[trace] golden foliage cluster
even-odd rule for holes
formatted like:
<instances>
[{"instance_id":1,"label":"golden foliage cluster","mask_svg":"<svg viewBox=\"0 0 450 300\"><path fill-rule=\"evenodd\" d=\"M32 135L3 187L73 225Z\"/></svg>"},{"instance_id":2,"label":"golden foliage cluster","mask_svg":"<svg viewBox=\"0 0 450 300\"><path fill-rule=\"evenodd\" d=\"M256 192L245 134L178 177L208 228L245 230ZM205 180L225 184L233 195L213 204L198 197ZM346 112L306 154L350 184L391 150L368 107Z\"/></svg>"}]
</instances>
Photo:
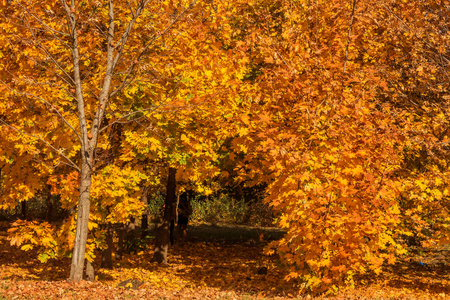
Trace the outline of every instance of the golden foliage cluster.
<instances>
[{"instance_id":1,"label":"golden foliage cluster","mask_svg":"<svg viewBox=\"0 0 450 300\"><path fill-rule=\"evenodd\" d=\"M247 0L229 1L92 1L82 0L68 13L59 2L3 1L0 7L0 159L1 209L12 208L46 189L58 196L64 209L76 208L81 193L88 190L91 207L87 258L93 260L94 249L102 245L103 232L99 223L124 223L144 210L140 199L145 188L159 190L169 166L178 168L178 182L190 182L198 192L208 194L219 186L213 181L245 182L249 186L266 183L266 200L280 216L277 224L287 231L284 238L271 244L266 251L278 253L289 270L286 279L301 279L308 289L321 291L354 285L355 276L368 273L378 274L408 251L407 239L415 238L427 247L449 242L449 132L450 102L448 73L450 40L448 9L439 1L364 0L266 1ZM72 215L62 229L46 224L18 222L12 231L12 242L25 250L38 244L48 253L60 253L61 244L71 245L76 218ZM80 175L87 167L92 185L81 190ZM73 17L78 21L73 29L69 25Z\"/></svg>"}]
</instances>

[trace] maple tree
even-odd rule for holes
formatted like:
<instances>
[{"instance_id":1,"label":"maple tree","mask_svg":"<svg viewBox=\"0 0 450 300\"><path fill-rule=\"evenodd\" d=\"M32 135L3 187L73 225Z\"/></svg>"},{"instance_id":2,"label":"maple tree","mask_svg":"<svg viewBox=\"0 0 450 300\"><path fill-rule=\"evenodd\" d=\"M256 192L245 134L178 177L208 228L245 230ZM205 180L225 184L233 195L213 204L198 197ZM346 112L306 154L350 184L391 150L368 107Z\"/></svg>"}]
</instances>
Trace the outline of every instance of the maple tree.
<instances>
[{"instance_id":1,"label":"maple tree","mask_svg":"<svg viewBox=\"0 0 450 300\"><path fill-rule=\"evenodd\" d=\"M249 187L265 187L266 200L279 215L278 224L287 230L285 237L268 247L268 253L277 252L288 267L287 279L301 278L307 289L336 291L342 285L353 285L355 274L378 273L407 251L407 240L418 239L425 246L449 241L448 143L448 63L448 14L440 1L322 1L257 1L249 0L209 2L165 1L109 1L104 3L96 1L74 1L48 4L29 1L3 1L0 14L0 74L1 86L0 119L3 139L0 143L2 208L14 207L21 201L26 201L50 185L52 194L60 195L62 206L67 209L79 208L60 229L48 223L18 221L13 229L11 242L26 250L36 245L43 247L42 260L69 252L74 246L71 280L81 280L85 256L93 262L95 247L104 248L105 225L124 224L144 211L143 191L167 185L166 210L174 200L176 182L182 190L189 185L200 193L208 194L228 181ZM165 263L168 243L168 216L165 212L165 233L158 240L154 258Z\"/></svg>"},{"instance_id":2,"label":"maple tree","mask_svg":"<svg viewBox=\"0 0 450 300\"><path fill-rule=\"evenodd\" d=\"M163 158L170 143L170 136L160 136L163 131L177 134L167 113L189 109L203 107L234 98L233 94L220 95L218 84L232 86L238 84L227 80L232 78L229 73L240 76L237 66L246 64L229 56L228 60L219 49L229 37L225 18L229 9L227 3L216 4L191 2L109 1L104 3L93 1L76 1L56 3L38 3L23 1L3 2L1 7L2 57L6 58L1 70L2 88L2 127L6 132L2 155L4 179L11 181L11 187L5 184L3 207L15 207L18 198L23 201L30 199L42 184L52 184L52 193L59 194L65 208L77 207L77 214L64 227L65 233L59 236L70 236L73 222L77 224L74 241L65 241L69 248L74 246L70 279L77 281L82 279L86 247L88 243L87 257L92 259L93 250L99 242L95 235L88 239L88 230L97 228L99 222L125 222L133 215L140 215L144 206L139 200L139 183L147 178L140 155ZM22 179L25 184L13 186L14 181ZM22 236L14 241L19 244L27 239ZM165 130L152 130L152 124ZM9 170L12 165L20 170ZM126 166L134 164L134 170ZM221 111L214 107L216 113Z\"/></svg>"},{"instance_id":3,"label":"maple tree","mask_svg":"<svg viewBox=\"0 0 450 300\"><path fill-rule=\"evenodd\" d=\"M449 33L446 27L449 21L446 11L441 9L442 2L432 1L428 3L387 3L383 6L384 10L379 12L379 18L385 19L385 24L380 29L385 33L375 39L374 43L381 43L383 51L373 55L379 63L384 64L383 73L379 76L385 78L387 85L380 98L384 101L391 103L398 115L396 119L406 139L402 154L406 166L396 175L403 179L404 189L399 202L403 210L402 221L416 241L423 240L423 245L432 245L438 243L448 242L449 211L448 192L446 185L448 174L448 110L449 104L447 67L448 63L448 45Z\"/></svg>"},{"instance_id":4,"label":"maple tree","mask_svg":"<svg viewBox=\"0 0 450 300\"><path fill-rule=\"evenodd\" d=\"M244 1L240 5L242 20L236 23L244 37L243 41L249 49L252 71L248 77L257 87L257 92L249 95L254 101L246 104L248 113L238 117L241 124L248 124L245 134L233 141L233 148L245 158L239 162L242 180L249 177L255 182L267 181L267 200L275 210L282 213L278 223L288 231L284 239L273 243L269 253L278 252L291 271L287 278L302 278L306 288L314 290L336 290L341 285L353 285L353 275L369 272L381 273L384 263L394 263L397 256L407 253L405 237L418 234L428 242L437 241L445 242L448 237L448 205L445 183L447 162L444 156L428 155L425 162L419 153L442 150L447 136L444 76L446 63L444 44L448 33L444 28L448 21L435 5L395 1L380 3L373 1L286 1L253 3ZM431 49L433 58L428 63L433 75L425 79L423 61ZM411 84L418 71L421 77L412 94L398 91ZM441 105L438 109L415 104L414 94L430 106ZM430 30L437 33L432 45L424 36ZM419 173L415 164L424 165ZM428 140L432 133L439 139ZM428 115L420 111L434 111ZM414 18L413 24L404 23ZM422 234L427 227L429 235ZM438 99L435 89L441 92Z\"/></svg>"}]
</instances>

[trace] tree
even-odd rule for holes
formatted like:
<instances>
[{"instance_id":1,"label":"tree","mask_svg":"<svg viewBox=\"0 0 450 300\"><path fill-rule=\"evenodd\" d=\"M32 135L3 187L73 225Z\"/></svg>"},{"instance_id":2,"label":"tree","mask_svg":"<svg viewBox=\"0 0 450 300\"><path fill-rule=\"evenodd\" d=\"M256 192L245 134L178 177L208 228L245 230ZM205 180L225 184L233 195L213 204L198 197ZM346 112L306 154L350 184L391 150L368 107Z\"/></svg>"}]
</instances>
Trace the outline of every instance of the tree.
<instances>
[{"instance_id":1,"label":"tree","mask_svg":"<svg viewBox=\"0 0 450 300\"><path fill-rule=\"evenodd\" d=\"M176 176L177 170L174 168L169 168L167 183L166 194L164 204L164 209L162 219L158 225L157 223L155 245L155 250L153 260L159 263L167 264L167 256L169 244L169 236L170 224L174 216L175 211L176 207Z\"/></svg>"},{"instance_id":2,"label":"tree","mask_svg":"<svg viewBox=\"0 0 450 300\"><path fill-rule=\"evenodd\" d=\"M27 188L46 172L51 174L49 181L60 185L63 198L77 207L76 227L70 279L76 281L82 280L91 206L92 182L94 177L98 180L106 166L98 160L103 150L109 147L108 137L113 135L114 124L123 123L129 124L126 135L129 142L134 143L141 136L128 134L152 113L157 122L163 122L165 113L209 102L212 94L208 89L218 85L215 69L222 69L216 73L222 77L233 68L233 64L227 66L214 63L213 58L219 55L213 38L207 34L208 30L223 32L226 40L227 29L222 12L228 9L227 5L181 1L153 2L145 1L110 1L103 3L92 1L81 1L42 3L23 1L2 2L1 17L2 43L1 54L4 59L0 73L3 92L2 98L1 121L12 143L32 159L19 157L12 162L20 168L39 155L48 166L44 169L38 162L35 180L26 181ZM203 83L208 83L194 95L185 98L187 89L202 87ZM123 151L121 159L125 163L128 151ZM31 197L36 188L32 188L27 197ZM79 197L76 203L70 200L74 196Z\"/></svg>"},{"instance_id":3,"label":"tree","mask_svg":"<svg viewBox=\"0 0 450 300\"><path fill-rule=\"evenodd\" d=\"M379 101L390 103L397 116L395 122L399 124L406 141L401 151L405 166L396 175L402 179L404 187L399 203L403 214L402 222L409 236L408 240L416 243L423 241L422 246L430 246L449 241L448 227L450 206L448 195L447 184L449 165L448 141L449 87L447 69L449 61L449 49L447 41L450 37L448 29L449 20L447 11L442 6L444 2L438 1L406 3L399 3L392 1L384 4L377 14L377 20L384 20L373 30L382 34L375 35L367 50L382 67L378 75L386 81L388 87L379 92Z\"/></svg>"},{"instance_id":4,"label":"tree","mask_svg":"<svg viewBox=\"0 0 450 300\"><path fill-rule=\"evenodd\" d=\"M407 85L401 78L410 83L415 73L424 71L420 64L408 69L409 73L406 77L392 61L392 57L410 63L409 52L416 60L421 60L428 55L429 48L421 47L410 53L417 44L417 37L410 39L410 30L405 27L405 18L417 20L416 26L442 28L446 21L431 4L365 1L338 1L286 1L249 3L244 1L237 5L242 19L236 18L236 24L242 32L243 42L248 47L251 72L247 78L254 83L258 91L243 97L255 99L246 103L248 115L240 115L239 122L249 125L243 135L233 140L233 147L238 155L245 158L239 161L240 179L251 178L255 181L268 183L267 200L281 216L277 222L288 231L285 238L273 244L268 253L278 252L291 271L289 278L301 278L309 289L317 290L336 289L338 285L353 284L353 274L371 272L380 273L384 262L393 263L396 257L407 252L404 236L413 234L405 224L416 219L420 228L433 221L433 228L440 228L438 235L443 241L448 234L448 206L442 180L420 180L414 183L414 172L407 171L408 156L418 154L417 136L430 136L430 131L424 130L423 135L412 129L419 124L421 128L445 128L443 118L431 118L417 119L417 104L413 112L397 109L416 101L409 95L394 90ZM431 102L439 85L423 80L420 98ZM445 61L445 55L437 55L447 32L441 29L433 51L433 62ZM420 214L413 214L414 202L410 198L431 202L434 209L422 213L424 205L419 206ZM433 176L438 174L436 165L430 164ZM423 37L427 31L422 28L416 31ZM435 73L444 74L442 65L437 69ZM445 95L445 87L441 84L441 96ZM399 19L398 11L408 16ZM429 186L428 196L424 198L423 193ZM431 24L429 19L439 19L439 22ZM437 219L430 218L430 214L439 214ZM444 129L440 138L447 136ZM426 222L419 215L429 218ZM430 44L422 40L421 45Z\"/></svg>"}]
</instances>

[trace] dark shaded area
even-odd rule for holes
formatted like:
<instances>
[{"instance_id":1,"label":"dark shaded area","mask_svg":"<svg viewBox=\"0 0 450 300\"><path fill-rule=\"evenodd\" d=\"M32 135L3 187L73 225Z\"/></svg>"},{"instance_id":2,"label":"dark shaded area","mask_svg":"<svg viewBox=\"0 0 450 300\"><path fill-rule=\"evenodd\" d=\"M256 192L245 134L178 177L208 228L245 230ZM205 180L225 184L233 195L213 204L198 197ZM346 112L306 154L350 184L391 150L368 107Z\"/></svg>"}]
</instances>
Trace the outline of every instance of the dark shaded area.
<instances>
[{"instance_id":1,"label":"dark shaded area","mask_svg":"<svg viewBox=\"0 0 450 300\"><path fill-rule=\"evenodd\" d=\"M229 225L225 224L219 225L196 224L188 226L188 240L192 242L221 242L233 244L235 243L252 244L260 242L261 240L270 241L280 239L284 236L284 230L277 228L260 228L242 225Z\"/></svg>"},{"instance_id":2,"label":"dark shaded area","mask_svg":"<svg viewBox=\"0 0 450 300\"><path fill-rule=\"evenodd\" d=\"M167 191L164 206L164 214L161 222L156 225L155 234L156 234L155 241L155 246L154 255L152 261L155 261L159 263L166 264L167 262L167 254L170 241L173 245L173 229L171 230L174 217L174 203L176 203L176 175L177 169L170 167L167 182Z\"/></svg>"},{"instance_id":3,"label":"dark shaded area","mask_svg":"<svg viewBox=\"0 0 450 300\"><path fill-rule=\"evenodd\" d=\"M59 200L59 196L49 194L49 189L46 189L37 194L35 197L26 201L19 202L15 208L11 209L0 209L0 221L13 221L18 219L37 220L51 222L61 222L71 213L67 210L62 208Z\"/></svg>"},{"instance_id":4,"label":"dark shaded area","mask_svg":"<svg viewBox=\"0 0 450 300\"><path fill-rule=\"evenodd\" d=\"M288 272L280 268L278 257L264 255L264 248L270 240L282 237L284 231L274 228L259 228L230 225L216 226L196 224L189 227L187 245L168 247L168 266L150 262L154 252L149 247L139 255L125 253L123 262L115 268L119 275L124 269L132 272L138 268L158 274L163 278L169 274L174 274L194 287L216 288L222 291L235 291L255 295L262 293L267 297L284 296L295 291L301 283L282 280ZM403 289L436 296L441 293L450 294L450 255L450 245L433 250L414 249L411 256L404 258L394 265L386 267L382 274L378 275L371 274L357 279L361 288L357 293L364 293L364 289ZM0 258L9 258L0 260L0 266L5 280L46 280L53 281L67 279L70 259L50 260L43 265L36 260L37 253L34 249L28 252L19 251L8 243L4 226L0 236ZM120 280L125 288L135 289L134 277L128 275L113 278L107 271L98 270L97 277L104 283ZM24 269L23 273L6 275L8 268L12 263ZM99 254L93 265L97 268L102 262ZM138 281L147 283L148 279L137 277Z\"/></svg>"}]
</instances>

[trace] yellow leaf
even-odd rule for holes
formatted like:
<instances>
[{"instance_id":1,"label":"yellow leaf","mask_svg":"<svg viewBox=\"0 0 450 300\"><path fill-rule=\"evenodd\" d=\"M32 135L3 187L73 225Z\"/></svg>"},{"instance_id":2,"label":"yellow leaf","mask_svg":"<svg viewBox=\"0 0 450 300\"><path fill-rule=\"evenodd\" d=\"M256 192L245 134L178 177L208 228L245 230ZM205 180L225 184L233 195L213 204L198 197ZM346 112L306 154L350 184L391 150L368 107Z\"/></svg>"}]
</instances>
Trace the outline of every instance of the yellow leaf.
<instances>
[{"instance_id":1,"label":"yellow leaf","mask_svg":"<svg viewBox=\"0 0 450 300\"><path fill-rule=\"evenodd\" d=\"M33 246L30 244L26 244L22 246L21 249L22 250L27 251L33 249Z\"/></svg>"}]
</instances>

